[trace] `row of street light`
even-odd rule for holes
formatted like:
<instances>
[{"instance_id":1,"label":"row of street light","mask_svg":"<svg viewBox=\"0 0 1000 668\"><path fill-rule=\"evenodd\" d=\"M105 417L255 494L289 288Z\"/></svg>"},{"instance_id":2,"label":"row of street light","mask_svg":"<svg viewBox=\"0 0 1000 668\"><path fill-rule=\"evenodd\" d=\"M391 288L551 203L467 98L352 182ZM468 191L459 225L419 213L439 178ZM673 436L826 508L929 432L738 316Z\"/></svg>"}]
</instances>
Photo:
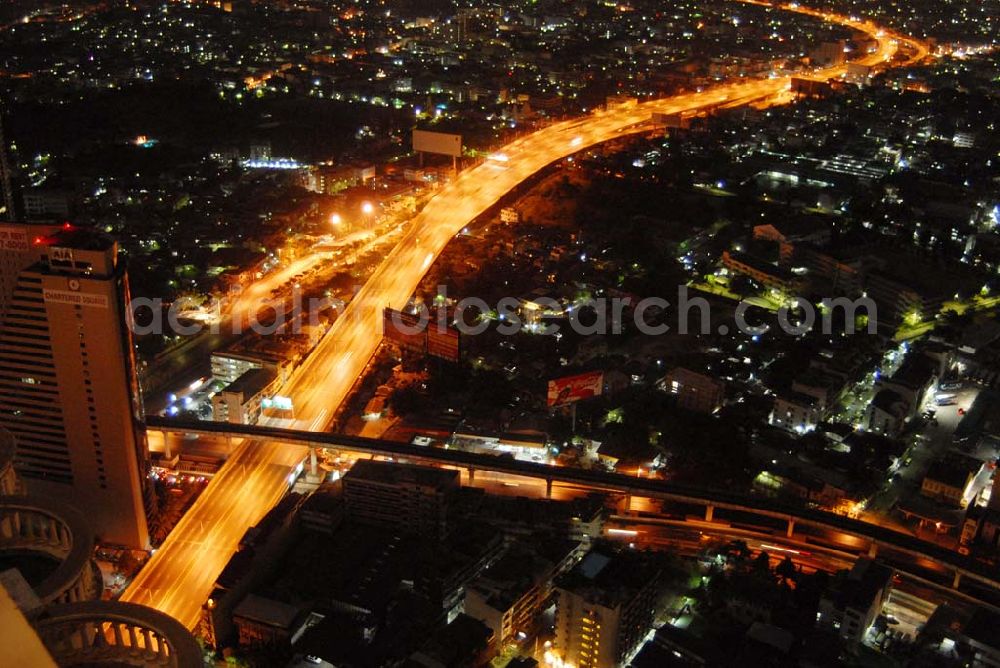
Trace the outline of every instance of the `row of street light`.
<instances>
[{"instance_id":1,"label":"row of street light","mask_svg":"<svg viewBox=\"0 0 1000 668\"><path fill-rule=\"evenodd\" d=\"M375 209L374 205L368 201L364 201L360 207L361 211L364 216L369 217L374 213ZM343 218L341 214L335 212L330 215L330 222L333 226L338 227L343 223Z\"/></svg>"}]
</instances>

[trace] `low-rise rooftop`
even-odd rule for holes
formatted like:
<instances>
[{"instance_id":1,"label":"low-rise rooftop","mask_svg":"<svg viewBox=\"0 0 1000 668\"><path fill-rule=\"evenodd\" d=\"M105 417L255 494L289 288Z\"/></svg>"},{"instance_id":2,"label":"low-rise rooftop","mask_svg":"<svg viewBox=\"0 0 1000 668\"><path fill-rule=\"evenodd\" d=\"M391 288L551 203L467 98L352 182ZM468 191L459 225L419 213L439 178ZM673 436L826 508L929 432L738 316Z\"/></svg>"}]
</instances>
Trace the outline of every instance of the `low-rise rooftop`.
<instances>
[{"instance_id":1,"label":"low-rise rooftop","mask_svg":"<svg viewBox=\"0 0 1000 668\"><path fill-rule=\"evenodd\" d=\"M422 486L435 488L441 491L458 486L459 482L459 471L426 466L369 460L358 460L344 477L345 483L361 480L389 484L417 484Z\"/></svg>"}]
</instances>

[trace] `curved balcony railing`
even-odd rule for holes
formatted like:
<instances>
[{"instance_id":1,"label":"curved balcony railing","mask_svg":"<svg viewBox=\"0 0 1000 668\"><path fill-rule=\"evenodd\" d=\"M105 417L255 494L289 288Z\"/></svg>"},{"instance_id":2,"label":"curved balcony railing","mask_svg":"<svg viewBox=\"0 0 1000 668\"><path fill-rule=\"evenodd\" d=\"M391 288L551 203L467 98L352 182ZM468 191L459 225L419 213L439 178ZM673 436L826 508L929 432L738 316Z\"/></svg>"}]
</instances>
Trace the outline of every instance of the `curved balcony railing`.
<instances>
[{"instance_id":1,"label":"curved balcony railing","mask_svg":"<svg viewBox=\"0 0 1000 668\"><path fill-rule=\"evenodd\" d=\"M194 637L181 623L169 616L142 605L121 602L101 601L84 602L50 606L33 624L52 657L59 666L98 665L110 664L143 667L194 668L204 665L203 652Z\"/></svg>"},{"instance_id":2,"label":"curved balcony railing","mask_svg":"<svg viewBox=\"0 0 1000 668\"><path fill-rule=\"evenodd\" d=\"M82 514L73 508L46 498L30 496L0 497L0 553L12 551L44 554L57 560L59 564L51 574L35 587L35 592L43 604L77 602L97 598L101 590L100 576L92 560L95 541L94 534Z\"/></svg>"}]
</instances>

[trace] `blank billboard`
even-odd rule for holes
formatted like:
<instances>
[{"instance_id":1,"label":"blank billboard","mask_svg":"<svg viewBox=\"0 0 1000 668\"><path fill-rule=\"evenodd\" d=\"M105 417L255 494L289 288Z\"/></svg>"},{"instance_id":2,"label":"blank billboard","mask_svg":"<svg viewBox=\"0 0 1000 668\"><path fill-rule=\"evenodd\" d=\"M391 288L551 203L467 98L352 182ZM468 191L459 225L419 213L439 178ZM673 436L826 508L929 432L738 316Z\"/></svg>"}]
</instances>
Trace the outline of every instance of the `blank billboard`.
<instances>
[{"instance_id":1,"label":"blank billboard","mask_svg":"<svg viewBox=\"0 0 1000 668\"><path fill-rule=\"evenodd\" d=\"M419 130L413 130L413 151L439 154L457 157L461 157L462 147L462 139L461 135Z\"/></svg>"}]
</instances>

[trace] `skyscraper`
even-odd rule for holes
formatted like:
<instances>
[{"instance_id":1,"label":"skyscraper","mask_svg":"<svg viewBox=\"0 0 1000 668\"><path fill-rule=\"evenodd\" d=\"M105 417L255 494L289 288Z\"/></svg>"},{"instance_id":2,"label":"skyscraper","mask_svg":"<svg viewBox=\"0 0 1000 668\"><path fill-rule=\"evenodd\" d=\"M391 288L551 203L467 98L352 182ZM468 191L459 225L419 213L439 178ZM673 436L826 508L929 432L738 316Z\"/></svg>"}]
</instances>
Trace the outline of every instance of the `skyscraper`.
<instances>
[{"instance_id":1,"label":"skyscraper","mask_svg":"<svg viewBox=\"0 0 1000 668\"><path fill-rule=\"evenodd\" d=\"M147 513L152 496L148 487L148 454L144 432L140 429L141 404L131 335L127 327L128 282L123 262L119 261L117 244L106 235L65 225L60 227L0 225L0 240L7 239L0 257L0 423L17 437L17 469L31 492L69 500L89 514L102 541L138 548L148 546Z\"/></svg>"}]
</instances>

